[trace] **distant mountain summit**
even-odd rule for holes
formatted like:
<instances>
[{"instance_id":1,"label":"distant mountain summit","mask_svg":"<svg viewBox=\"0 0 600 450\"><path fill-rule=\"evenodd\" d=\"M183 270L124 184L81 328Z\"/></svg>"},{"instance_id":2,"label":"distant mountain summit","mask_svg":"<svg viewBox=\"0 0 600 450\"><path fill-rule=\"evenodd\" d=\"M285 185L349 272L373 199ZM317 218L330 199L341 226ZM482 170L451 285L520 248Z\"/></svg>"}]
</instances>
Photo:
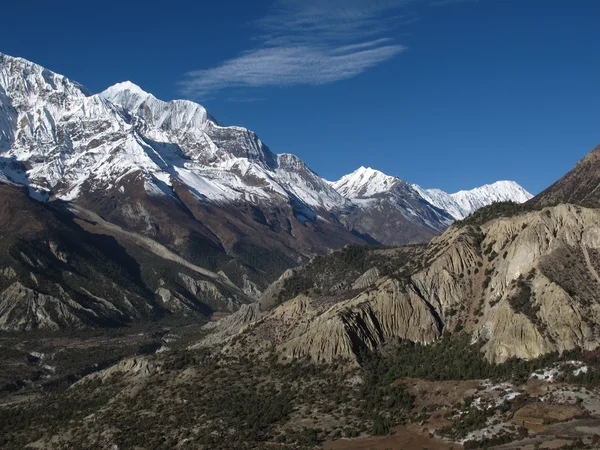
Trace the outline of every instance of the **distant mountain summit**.
<instances>
[{"instance_id":1,"label":"distant mountain summit","mask_svg":"<svg viewBox=\"0 0 600 450\"><path fill-rule=\"evenodd\" d=\"M439 189L423 189L417 185L412 185L423 198L433 205L448 212L455 219L460 220L477 210L493 203L511 201L518 203L523 203L532 198L532 195L514 181L498 181L498 182L469 190L463 190L453 194L449 194Z\"/></svg>"},{"instance_id":2,"label":"distant mountain summit","mask_svg":"<svg viewBox=\"0 0 600 450\"><path fill-rule=\"evenodd\" d=\"M352 228L375 237L378 241L393 245L420 242L427 240L443 231L455 220L462 219L478 209L496 202L513 201L521 204L533 196L514 181L501 181L470 190L450 194L438 189L424 189L417 185L411 185L396 177L387 175L380 171L370 168L361 167L355 171L330 184L342 195L357 205L350 213L342 215L342 221Z\"/></svg>"},{"instance_id":3,"label":"distant mountain summit","mask_svg":"<svg viewBox=\"0 0 600 450\"><path fill-rule=\"evenodd\" d=\"M444 210L426 201L411 185L396 177L390 176L371 168L361 167L354 172L331 184L340 194L351 201L351 205L343 210L339 215L340 220L348 227L357 231L364 235L369 235L381 243L389 245L397 245L424 242L441 233L453 222L453 218Z\"/></svg>"},{"instance_id":4,"label":"distant mountain summit","mask_svg":"<svg viewBox=\"0 0 600 450\"><path fill-rule=\"evenodd\" d=\"M371 168L366 168L362 166L352 173L344 176L336 182L332 182L332 186L342 195L348 198L365 198L391 190L395 185L401 182L399 178L390 176Z\"/></svg>"}]
</instances>

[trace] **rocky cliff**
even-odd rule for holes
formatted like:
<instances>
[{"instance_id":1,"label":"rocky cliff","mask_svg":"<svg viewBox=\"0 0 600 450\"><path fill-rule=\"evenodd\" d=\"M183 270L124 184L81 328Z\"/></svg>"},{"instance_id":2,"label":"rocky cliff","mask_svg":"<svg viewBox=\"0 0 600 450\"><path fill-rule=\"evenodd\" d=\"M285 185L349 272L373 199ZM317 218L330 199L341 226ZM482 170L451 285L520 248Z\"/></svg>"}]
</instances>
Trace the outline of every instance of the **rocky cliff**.
<instances>
[{"instance_id":1,"label":"rocky cliff","mask_svg":"<svg viewBox=\"0 0 600 450\"><path fill-rule=\"evenodd\" d=\"M559 205L508 217L498 218L479 226L454 226L427 245L411 248L410 258L396 258L392 270L375 257L363 258L361 266L368 269L362 274L352 271L353 261L347 263L347 273L354 273L352 281L333 282L338 276L333 275L329 284L310 275L315 282L302 285L300 296L285 281L272 288L279 289L281 304L244 324L243 332L225 342L224 352L242 352L249 347L275 351L283 358L309 357L315 361L331 361L341 358L356 362L362 351L375 349L399 339L425 343L433 342L444 333L458 334L467 333L480 344L488 361L502 362L512 357L529 358L576 348L591 349L598 346L600 302L600 211L573 205ZM331 267L339 265L339 256L332 254L323 265ZM299 270L294 279L301 279L302 274ZM309 263L304 272L311 275ZM383 250L369 250L374 254Z\"/></svg>"}]
</instances>

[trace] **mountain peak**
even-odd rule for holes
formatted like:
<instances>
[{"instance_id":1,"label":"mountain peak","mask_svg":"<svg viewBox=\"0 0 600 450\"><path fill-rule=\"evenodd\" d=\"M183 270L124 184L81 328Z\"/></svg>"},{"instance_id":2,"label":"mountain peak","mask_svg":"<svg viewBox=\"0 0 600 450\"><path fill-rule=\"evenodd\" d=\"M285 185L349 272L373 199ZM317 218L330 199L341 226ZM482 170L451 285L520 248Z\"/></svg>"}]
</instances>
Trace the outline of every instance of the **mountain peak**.
<instances>
[{"instance_id":1,"label":"mountain peak","mask_svg":"<svg viewBox=\"0 0 600 450\"><path fill-rule=\"evenodd\" d=\"M491 184L487 184L470 190L462 190L452 194L449 194L439 189L424 189L417 185L412 186L426 201L435 206L446 211L457 220L462 219L481 207L497 202L512 201L519 203L523 203L532 198L532 195L516 182L508 180L502 180Z\"/></svg>"},{"instance_id":2,"label":"mountain peak","mask_svg":"<svg viewBox=\"0 0 600 450\"><path fill-rule=\"evenodd\" d=\"M134 83L130 81L122 81L111 86L99 94L99 96L108 100L127 109L132 109L133 107L137 107L144 102L154 97Z\"/></svg>"},{"instance_id":3,"label":"mountain peak","mask_svg":"<svg viewBox=\"0 0 600 450\"><path fill-rule=\"evenodd\" d=\"M387 175L381 171L367 167L362 166L353 172L343 177L331 185L343 196L349 198L354 198L369 197L384 192L388 191L401 180L399 178Z\"/></svg>"},{"instance_id":4,"label":"mountain peak","mask_svg":"<svg viewBox=\"0 0 600 450\"><path fill-rule=\"evenodd\" d=\"M208 114L205 108L199 104L190 101L176 100L168 102L160 100L153 95L145 91L137 85L130 81L125 81L116 84L101 92L99 96L134 113L139 115L157 127L176 132L187 130L201 131L205 128L206 122L212 119Z\"/></svg>"},{"instance_id":5,"label":"mountain peak","mask_svg":"<svg viewBox=\"0 0 600 450\"><path fill-rule=\"evenodd\" d=\"M133 82L126 80L127 81L120 82L113 85L106 89L104 92L119 92L128 91L136 94L145 95L150 95Z\"/></svg>"}]
</instances>

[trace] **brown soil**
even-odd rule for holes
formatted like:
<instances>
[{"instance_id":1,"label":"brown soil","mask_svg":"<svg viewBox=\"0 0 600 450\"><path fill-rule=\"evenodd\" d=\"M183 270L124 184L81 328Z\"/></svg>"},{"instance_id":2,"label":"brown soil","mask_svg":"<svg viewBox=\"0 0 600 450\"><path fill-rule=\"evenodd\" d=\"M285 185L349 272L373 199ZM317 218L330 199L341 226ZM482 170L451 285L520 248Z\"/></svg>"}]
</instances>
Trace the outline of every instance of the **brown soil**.
<instances>
[{"instance_id":1,"label":"brown soil","mask_svg":"<svg viewBox=\"0 0 600 450\"><path fill-rule=\"evenodd\" d=\"M214 311L210 318L210 321L216 321L220 320L225 317L226 317L231 314L228 312L224 312Z\"/></svg>"},{"instance_id":2,"label":"brown soil","mask_svg":"<svg viewBox=\"0 0 600 450\"><path fill-rule=\"evenodd\" d=\"M383 450L387 449L396 450L421 450L426 448L431 450L462 449L461 445L431 438L416 431L413 431L405 427L399 427L393 436L346 439L326 442L323 448L329 450Z\"/></svg>"},{"instance_id":3,"label":"brown soil","mask_svg":"<svg viewBox=\"0 0 600 450\"><path fill-rule=\"evenodd\" d=\"M459 381L430 381L421 379L407 378L397 382L405 385L409 393L416 397L417 408L432 407L440 405L449 406L462 402L464 398L475 394L481 382L477 380Z\"/></svg>"},{"instance_id":4,"label":"brown soil","mask_svg":"<svg viewBox=\"0 0 600 450\"><path fill-rule=\"evenodd\" d=\"M538 402L529 404L516 411L513 417L513 422L526 428L531 432L538 433L544 431L549 423L562 422L572 419L582 414L581 408L573 405L554 405Z\"/></svg>"}]
</instances>

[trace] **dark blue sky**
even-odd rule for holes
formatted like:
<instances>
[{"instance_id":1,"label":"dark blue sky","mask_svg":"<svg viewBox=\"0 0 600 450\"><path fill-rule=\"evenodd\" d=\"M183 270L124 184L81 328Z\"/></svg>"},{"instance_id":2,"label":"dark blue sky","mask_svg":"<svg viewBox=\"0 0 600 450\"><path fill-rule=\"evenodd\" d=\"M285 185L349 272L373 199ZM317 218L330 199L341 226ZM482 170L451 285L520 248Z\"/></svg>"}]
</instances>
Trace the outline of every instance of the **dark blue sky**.
<instances>
[{"instance_id":1,"label":"dark blue sky","mask_svg":"<svg viewBox=\"0 0 600 450\"><path fill-rule=\"evenodd\" d=\"M515 179L534 194L554 182L600 141L600 2L593 0L303 0L190 2L118 2L110 0L93 6L87 2L11 2L3 6L0 51L16 56L22 56L76 80L96 93L119 81L130 80L162 99L188 98L201 102L220 122L253 128L274 152L296 153L325 178L336 179L364 164L423 186L455 191L502 179Z\"/></svg>"}]
</instances>

